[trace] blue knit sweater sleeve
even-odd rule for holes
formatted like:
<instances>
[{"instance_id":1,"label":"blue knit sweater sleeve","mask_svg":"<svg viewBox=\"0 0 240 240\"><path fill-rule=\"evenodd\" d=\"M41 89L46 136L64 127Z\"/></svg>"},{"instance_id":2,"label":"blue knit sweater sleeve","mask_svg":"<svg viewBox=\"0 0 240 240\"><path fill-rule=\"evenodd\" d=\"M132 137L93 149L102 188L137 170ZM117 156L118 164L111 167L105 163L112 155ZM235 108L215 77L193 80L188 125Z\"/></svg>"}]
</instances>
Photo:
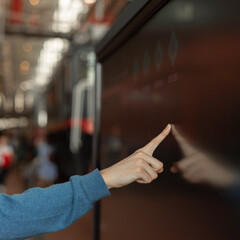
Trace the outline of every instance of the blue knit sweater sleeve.
<instances>
[{"instance_id":1,"label":"blue knit sweater sleeve","mask_svg":"<svg viewBox=\"0 0 240 240\"><path fill-rule=\"evenodd\" d=\"M48 188L33 188L28 190L21 194L16 194L12 196L4 194L0 194L0 240L23 239L36 235L58 231L67 227L77 220L91 209L93 205L97 200L110 195L107 187L99 171L97 169L92 172L84 176L75 176L71 177L69 182L54 185Z\"/></svg>"}]
</instances>

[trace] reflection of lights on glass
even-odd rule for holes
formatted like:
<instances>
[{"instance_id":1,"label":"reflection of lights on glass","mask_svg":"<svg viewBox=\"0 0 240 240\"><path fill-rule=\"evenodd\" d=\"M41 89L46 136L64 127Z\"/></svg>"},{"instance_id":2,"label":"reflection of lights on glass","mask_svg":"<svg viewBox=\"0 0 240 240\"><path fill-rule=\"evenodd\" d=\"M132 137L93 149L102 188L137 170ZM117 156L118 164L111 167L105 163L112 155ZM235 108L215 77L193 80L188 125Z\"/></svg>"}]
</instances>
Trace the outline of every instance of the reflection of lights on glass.
<instances>
[{"instance_id":1,"label":"reflection of lights on glass","mask_svg":"<svg viewBox=\"0 0 240 240\"><path fill-rule=\"evenodd\" d=\"M95 3L97 1L95 0L84 0L85 3L89 5L91 5Z\"/></svg>"},{"instance_id":2,"label":"reflection of lights on glass","mask_svg":"<svg viewBox=\"0 0 240 240\"><path fill-rule=\"evenodd\" d=\"M31 44L27 42L23 44L23 48L22 46L24 52L26 52L26 53L31 51L32 49L32 44Z\"/></svg>"},{"instance_id":3,"label":"reflection of lights on glass","mask_svg":"<svg viewBox=\"0 0 240 240\"><path fill-rule=\"evenodd\" d=\"M38 116L37 121L39 126L42 127L46 127L48 122L48 116L46 110L41 110L38 112Z\"/></svg>"},{"instance_id":4,"label":"reflection of lights on glass","mask_svg":"<svg viewBox=\"0 0 240 240\"><path fill-rule=\"evenodd\" d=\"M38 5L39 4L39 0L29 0L29 3L34 6Z\"/></svg>"}]
</instances>

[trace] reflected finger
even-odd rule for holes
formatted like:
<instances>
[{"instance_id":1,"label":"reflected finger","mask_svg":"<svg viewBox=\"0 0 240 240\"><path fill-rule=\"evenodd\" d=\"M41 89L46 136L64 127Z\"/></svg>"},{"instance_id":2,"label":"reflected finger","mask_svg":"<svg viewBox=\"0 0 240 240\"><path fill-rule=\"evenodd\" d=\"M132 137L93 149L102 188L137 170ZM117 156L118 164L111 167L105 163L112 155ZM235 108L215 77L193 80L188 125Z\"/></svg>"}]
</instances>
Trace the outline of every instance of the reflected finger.
<instances>
[{"instance_id":1,"label":"reflected finger","mask_svg":"<svg viewBox=\"0 0 240 240\"><path fill-rule=\"evenodd\" d=\"M181 160L180 161L175 163L174 166L180 170L181 171L185 171L192 166L198 164L198 162L197 158L193 157L188 157L190 158L185 158Z\"/></svg>"}]
</instances>

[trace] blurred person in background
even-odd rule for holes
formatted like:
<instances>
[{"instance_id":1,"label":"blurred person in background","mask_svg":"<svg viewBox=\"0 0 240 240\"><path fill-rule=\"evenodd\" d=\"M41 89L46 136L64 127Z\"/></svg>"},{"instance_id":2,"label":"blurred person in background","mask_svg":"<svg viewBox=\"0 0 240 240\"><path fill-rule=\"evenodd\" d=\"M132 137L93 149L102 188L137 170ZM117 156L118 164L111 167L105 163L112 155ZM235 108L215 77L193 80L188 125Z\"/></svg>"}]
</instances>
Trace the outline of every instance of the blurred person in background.
<instances>
[{"instance_id":1,"label":"blurred person in background","mask_svg":"<svg viewBox=\"0 0 240 240\"><path fill-rule=\"evenodd\" d=\"M19 166L23 165L26 161L27 155L27 141L24 135L19 130L15 130L13 133L13 136L11 140L11 144L14 150L16 161L17 165Z\"/></svg>"},{"instance_id":2,"label":"blurred person in background","mask_svg":"<svg viewBox=\"0 0 240 240\"><path fill-rule=\"evenodd\" d=\"M0 136L0 192L5 192L6 190L5 184L6 178L10 168L14 161L14 150L12 146L10 146L9 142L10 140L8 135L4 133L3 132Z\"/></svg>"},{"instance_id":3,"label":"blurred person in background","mask_svg":"<svg viewBox=\"0 0 240 240\"><path fill-rule=\"evenodd\" d=\"M55 150L50 140L49 135L45 136L46 135L43 135L37 140L36 145L36 150L38 162L37 170L36 171L37 176L36 185L38 187L48 187L52 185L58 178L58 171L57 166L55 162Z\"/></svg>"}]
</instances>

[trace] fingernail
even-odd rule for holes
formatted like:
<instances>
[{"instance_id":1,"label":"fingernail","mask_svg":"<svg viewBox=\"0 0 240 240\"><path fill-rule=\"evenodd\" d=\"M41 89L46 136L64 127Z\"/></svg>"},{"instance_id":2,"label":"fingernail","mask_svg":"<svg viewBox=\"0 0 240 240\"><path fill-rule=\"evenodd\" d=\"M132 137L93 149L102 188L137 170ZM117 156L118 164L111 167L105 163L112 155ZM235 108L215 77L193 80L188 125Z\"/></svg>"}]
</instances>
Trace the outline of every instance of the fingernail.
<instances>
[{"instance_id":1,"label":"fingernail","mask_svg":"<svg viewBox=\"0 0 240 240\"><path fill-rule=\"evenodd\" d=\"M168 124L165 129L168 130L171 126L171 124Z\"/></svg>"}]
</instances>

